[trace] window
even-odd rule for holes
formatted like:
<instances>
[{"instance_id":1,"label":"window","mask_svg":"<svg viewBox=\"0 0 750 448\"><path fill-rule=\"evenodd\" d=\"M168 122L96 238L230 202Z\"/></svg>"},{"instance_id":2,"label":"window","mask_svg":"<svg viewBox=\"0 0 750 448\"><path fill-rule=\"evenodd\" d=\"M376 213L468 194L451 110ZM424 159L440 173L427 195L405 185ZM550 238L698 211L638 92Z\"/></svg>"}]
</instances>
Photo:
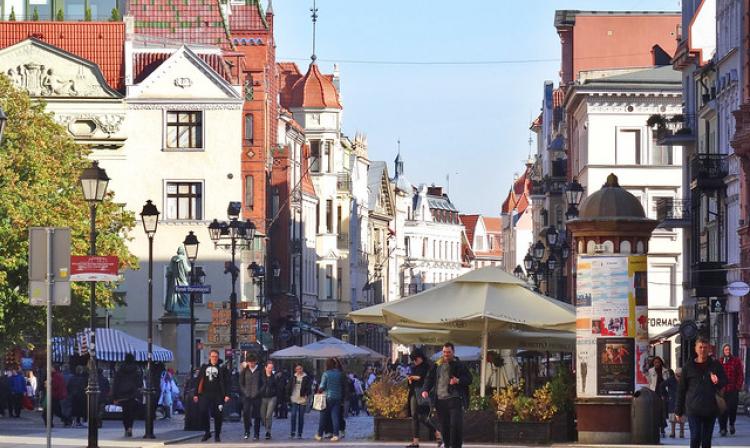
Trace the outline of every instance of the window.
<instances>
[{"instance_id":1,"label":"window","mask_svg":"<svg viewBox=\"0 0 750 448\"><path fill-rule=\"evenodd\" d=\"M404 241L405 251L406 256L408 257L411 255L410 250L410 243L409 245L410 240L409 237L404 237Z\"/></svg>"},{"instance_id":2,"label":"window","mask_svg":"<svg viewBox=\"0 0 750 448\"><path fill-rule=\"evenodd\" d=\"M325 288L326 286L326 298L330 300L333 298L333 277L332 279L333 265L326 265L325 276L326 274Z\"/></svg>"},{"instance_id":3,"label":"window","mask_svg":"<svg viewBox=\"0 0 750 448\"><path fill-rule=\"evenodd\" d=\"M166 202L167 206L166 215L166 219L175 220L198 220L202 219L202 183L198 182L167 182L166 187Z\"/></svg>"},{"instance_id":4,"label":"window","mask_svg":"<svg viewBox=\"0 0 750 448\"><path fill-rule=\"evenodd\" d=\"M318 204L315 208L316 227L317 231L318 234L322 233L321 225L321 221L320 217L321 213L320 209L322 205Z\"/></svg>"},{"instance_id":5,"label":"window","mask_svg":"<svg viewBox=\"0 0 750 448\"><path fill-rule=\"evenodd\" d=\"M428 243L429 245L428 240L427 238L423 238L422 255L423 259L427 257Z\"/></svg>"},{"instance_id":6,"label":"window","mask_svg":"<svg viewBox=\"0 0 750 448\"><path fill-rule=\"evenodd\" d=\"M654 207L656 211L656 219L660 221L666 219L674 218L674 197L664 197L656 196L653 197Z\"/></svg>"},{"instance_id":7,"label":"window","mask_svg":"<svg viewBox=\"0 0 750 448\"><path fill-rule=\"evenodd\" d=\"M327 200L326 201L326 233L332 233L333 225L333 200L329 199Z\"/></svg>"},{"instance_id":8,"label":"window","mask_svg":"<svg viewBox=\"0 0 750 448\"><path fill-rule=\"evenodd\" d=\"M673 154L674 152L672 146L663 146L656 144L655 140L652 148L651 161L651 165L674 165Z\"/></svg>"},{"instance_id":9,"label":"window","mask_svg":"<svg viewBox=\"0 0 750 448\"><path fill-rule=\"evenodd\" d=\"M167 111L167 148L174 149L193 149L202 148L202 112L198 111L188 112Z\"/></svg>"},{"instance_id":10,"label":"window","mask_svg":"<svg viewBox=\"0 0 750 448\"><path fill-rule=\"evenodd\" d=\"M250 175L245 177L245 207L249 209L253 209L254 205L254 177Z\"/></svg>"},{"instance_id":11,"label":"window","mask_svg":"<svg viewBox=\"0 0 750 448\"><path fill-rule=\"evenodd\" d=\"M254 122L254 118L252 114L246 114L244 118L244 140L251 142L254 140L254 127L253 129Z\"/></svg>"},{"instance_id":12,"label":"window","mask_svg":"<svg viewBox=\"0 0 750 448\"><path fill-rule=\"evenodd\" d=\"M279 211L280 204L280 200L279 191L278 187L274 187L272 191L271 212L271 216L275 219Z\"/></svg>"},{"instance_id":13,"label":"window","mask_svg":"<svg viewBox=\"0 0 750 448\"><path fill-rule=\"evenodd\" d=\"M310 166L310 171L316 173L321 171L320 164L320 140L311 140L310 143L310 156L309 160Z\"/></svg>"},{"instance_id":14,"label":"window","mask_svg":"<svg viewBox=\"0 0 750 448\"><path fill-rule=\"evenodd\" d=\"M343 270L340 266L337 269L337 294L336 296L337 300L341 301L343 293L342 288L343 281L342 280L343 274Z\"/></svg>"},{"instance_id":15,"label":"window","mask_svg":"<svg viewBox=\"0 0 750 448\"><path fill-rule=\"evenodd\" d=\"M638 129L619 129L617 137L617 164L624 165L639 165L642 163L641 154L641 131Z\"/></svg>"},{"instance_id":16,"label":"window","mask_svg":"<svg viewBox=\"0 0 750 448\"><path fill-rule=\"evenodd\" d=\"M328 167L327 172L331 173L335 172L334 155L334 151L333 142L331 141L327 141L326 144L326 153L328 160Z\"/></svg>"},{"instance_id":17,"label":"window","mask_svg":"<svg viewBox=\"0 0 750 448\"><path fill-rule=\"evenodd\" d=\"M342 209L341 205L337 205L337 233L345 233L343 227L343 220Z\"/></svg>"}]
</instances>

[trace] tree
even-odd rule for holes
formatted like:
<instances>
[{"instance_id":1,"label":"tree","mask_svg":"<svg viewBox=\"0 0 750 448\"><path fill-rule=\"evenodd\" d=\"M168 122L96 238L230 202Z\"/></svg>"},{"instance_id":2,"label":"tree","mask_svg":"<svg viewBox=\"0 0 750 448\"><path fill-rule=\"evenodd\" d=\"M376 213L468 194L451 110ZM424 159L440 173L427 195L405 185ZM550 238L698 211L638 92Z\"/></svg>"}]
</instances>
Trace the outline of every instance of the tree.
<instances>
[{"instance_id":1,"label":"tree","mask_svg":"<svg viewBox=\"0 0 750 448\"><path fill-rule=\"evenodd\" d=\"M56 16L55 20L60 21L64 21L64 14L62 9L59 9L56 15Z\"/></svg>"},{"instance_id":2,"label":"tree","mask_svg":"<svg viewBox=\"0 0 750 448\"><path fill-rule=\"evenodd\" d=\"M31 21L39 21L40 19L38 9L39 8L35 7L34 8Z\"/></svg>"},{"instance_id":3,"label":"tree","mask_svg":"<svg viewBox=\"0 0 750 448\"><path fill-rule=\"evenodd\" d=\"M11 9L8 21L16 21L16 17L15 13L14 8L15 7L11 6Z\"/></svg>"},{"instance_id":4,"label":"tree","mask_svg":"<svg viewBox=\"0 0 750 448\"><path fill-rule=\"evenodd\" d=\"M117 21L121 21L121 15L118 8L113 8L111 12L111 16L110 21L117 22Z\"/></svg>"},{"instance_id":5,"label":"tree","mask_svg":"<svg viewBox=\"0 0 750 448\"><path fill-rule=\"evenodd\" d=\"M90 8L86 8L85 11L84 21L92 21L92 12Z\"/></svg>"},{"instance_id":6,"label":"tree","mask_svg":"<svg viewBox=\"0 0 750 448\"><path fill-rule=\"evenodd\" d=\"M5 76L0 75L0 104L9 117L0 149L0 352L15 344L30 347L45 344L45 311L43 307L33 307L28 304L28 228L34 226L70 227L72 236L71 254L86 255L88 248L89 217L88 206L83 199L78 179L82 170L90 165L87 148L76 144L61 125L56 123L51 114L45 112L45 104L31 99L25 92L18 91ZM125 246L135 222L134 215L115 202L115 193L110 191L105 201L98 206L96 227L98 231L97 250L99 254L115 255L119 257L121 270L137 268L137 260ZM72 335L88 325L89 284L72 283L71 306L54 307L54 335ZM112 293L115 285L111 283L98 283L97 288L97 306L112 307L117 300Z\"/></svg>"}]
</instances>

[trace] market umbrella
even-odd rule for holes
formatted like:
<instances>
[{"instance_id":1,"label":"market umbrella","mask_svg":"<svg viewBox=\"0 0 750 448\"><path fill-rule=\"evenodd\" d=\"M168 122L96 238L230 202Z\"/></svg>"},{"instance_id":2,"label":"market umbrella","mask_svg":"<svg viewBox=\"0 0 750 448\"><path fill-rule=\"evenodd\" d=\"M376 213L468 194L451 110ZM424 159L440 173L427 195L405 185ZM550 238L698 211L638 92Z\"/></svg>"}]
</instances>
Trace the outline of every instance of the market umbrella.
<instances>
[{"instance_id":1,"label":"market umbrella","mask_svg":"<svg viewBox=\"0 0 750 448\"><path fill-rule=\"evenodd\" d=\"M354 323L358 324L362 323L379 324L384 324L384 319L382 313L383 307L392 302L386 302L364 308L350 312L348 316Z\"/></svg>"},{"instance_id":2,"label":"market umbrella","mask_svg":"<svg viewBox=\"0 0 750 448\"><path fill-rule=\"evenodd\" d=\"M361 348L345 342L339 339L333 337L329 337L313 343L305 345L302 348L311 353L311 357L318 358L327 358L331 357L342 358L366 358L370 356L370 352Z\"/></svg>"},{"instance_id":3,"label":"market umbrella","mask_svg":"<svg viewBox=\"0 0 750 448\"><path fill-rule=\"evenodd\" d=\"M96 358L101 361L118 362L124 361L126 354L133 354L137 362L146 362L148 358L148 346L147 342L116 329L106 328L96 328ZM153 361L169 362L173 360L173 352L156 344L152 344ZM91 331L87 328L77 334L79 345L79 352L81 355L88 353L89 339Z\"/></svg>"},{"instance_id":4,"label":"market umbrella","mask_svg":"<svg viewBox=\"0 0 750 448\"><path fill-rule=\"evenodd\" d=\"M302 359L314 357L313 353L312 353L304 348L296 345L293 345L284 349L276 351L270 354L270 358L282 360L287 359Z\"/></svg>"},{"instance_id":5,"label":"market umbrella","mask_svg":"<svg viewBox=\"0 0 750 448\"><path fill-rule=\"evenodd\" d=\"M575 345L575 333L567 331L530 331L507 330L492 332L488 336L488 349L517 349L547 351L560 351L573 352ZM422 344L427 345L441 345L446 341L451 341L458 344L476 346L481 345L481 333L474 331L425 329L398 327L394 327L389 332L389 337L395 342L406 345Z\"/></svg>"}]
</instances>

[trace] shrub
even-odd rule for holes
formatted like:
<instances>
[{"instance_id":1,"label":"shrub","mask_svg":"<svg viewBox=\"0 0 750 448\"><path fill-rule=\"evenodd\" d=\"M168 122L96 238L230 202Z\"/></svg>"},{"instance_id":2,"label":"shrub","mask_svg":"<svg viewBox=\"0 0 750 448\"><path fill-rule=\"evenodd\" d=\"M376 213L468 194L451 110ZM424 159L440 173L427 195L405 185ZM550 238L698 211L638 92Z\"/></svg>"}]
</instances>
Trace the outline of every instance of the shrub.
<instances>
[{"instance_id":1,"label":"shrub","mask_svg":"<svg viewBox=\"0 0 750 448\"><path fill-rule=\"evenodd\" d=\"M407 413L406 410L408 402L408 387L406 381L400 380L392 373L385 374L373 383L367 391L365 395L365 403L370 414L376 417L394 418L405 417Z\"/></svg>"}]
</instances>

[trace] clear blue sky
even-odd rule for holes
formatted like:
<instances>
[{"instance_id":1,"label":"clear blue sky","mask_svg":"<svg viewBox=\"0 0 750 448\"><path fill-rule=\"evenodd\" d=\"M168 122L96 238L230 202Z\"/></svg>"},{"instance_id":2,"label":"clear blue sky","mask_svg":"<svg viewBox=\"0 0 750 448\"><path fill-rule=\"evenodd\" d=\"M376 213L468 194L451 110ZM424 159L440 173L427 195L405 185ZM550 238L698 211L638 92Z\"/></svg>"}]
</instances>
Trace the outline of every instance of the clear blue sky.
<instances>
[{"instance_id":1,"label":"clear blue sky","mask_svg":"<svg viewBox=\"0 0 750 448\"><path fill-rule=\"evenodd\" d=\"M344 132L351 136L360 130L368 135L370 160L387 160L392 176L397 139L400 139L406 174L412 183L444 184L450 173L450 198L462 212L497 215L515 172L520 172L529 150L529 117L539 114L544 80L558 81L560 45L553 23L555 9L604 10L680 10L679 0L530 0L522 1L494 0L404 0L398 1L318 0L317 46L318 64L325 73L331 73L334 62L339 61L344 117ZM311 0L274 0L278 60L294 60L305 72L311 53ZM534 59L538 62L464 65L411 65L356 63L352 61L401 61L430 62L517 61Z\"/></svg>"}]
</instances>

